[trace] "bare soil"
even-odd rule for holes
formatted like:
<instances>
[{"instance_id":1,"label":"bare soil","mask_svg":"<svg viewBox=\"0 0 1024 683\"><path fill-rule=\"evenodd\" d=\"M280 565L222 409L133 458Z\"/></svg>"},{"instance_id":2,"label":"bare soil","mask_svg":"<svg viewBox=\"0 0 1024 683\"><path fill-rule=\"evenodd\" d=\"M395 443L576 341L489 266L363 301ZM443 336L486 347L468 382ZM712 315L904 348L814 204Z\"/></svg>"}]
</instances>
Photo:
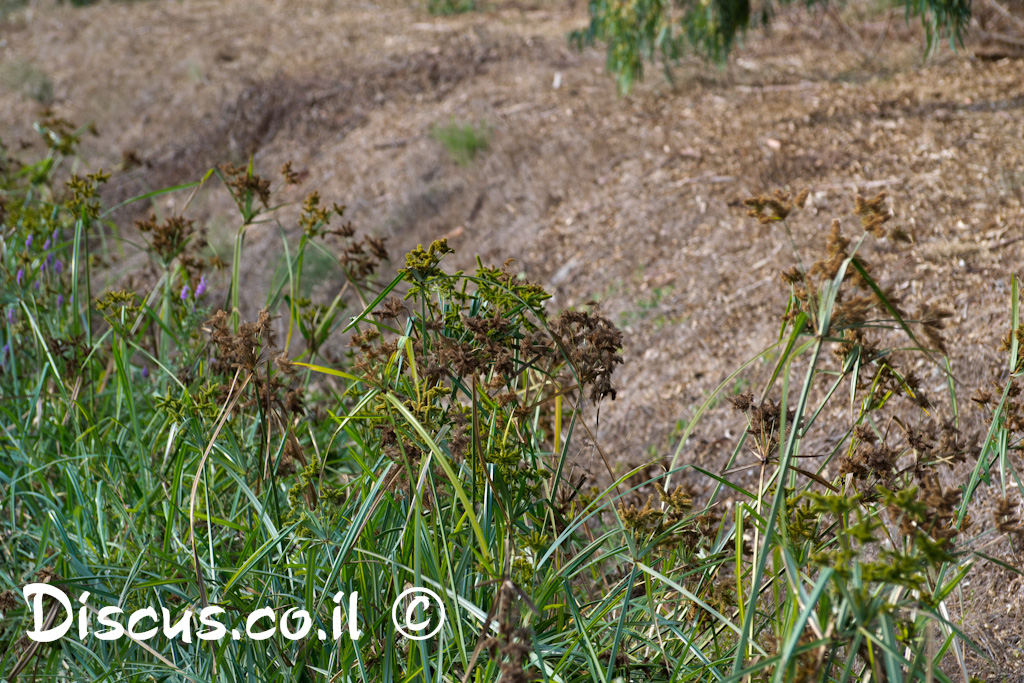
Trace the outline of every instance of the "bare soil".
<instances>
[{"instance_id":1,"label":"bare soil","mask_svg":"<svg viewBox=\"0 0 1024 683\"><path fill-rule=\"evenodd\" d=\"M438 19L411 2L343 2L339 0L157 0L76 8L35 1L0 22L0 76L0 117L6 144L32 144L41 91L18 73L46 74L56 112L78 122L96 121L99 135L85 140L83 155L89 165L120 170L107 191L112 202L163 186L196 180L212 165L253 159L258 171L271 175L289 159L307 179L305 186L283 190L279 200L299 201L313 187L347 207L358 228L387 237L393 254L447 235L461 267L472 267L475 254L495 264L514 257L517 269L555 292L555 308L595 300L626 332L625 361L618 378L619 398L587 413L601 449L619 472L671 453L680 430L708 394L740 364L775 340L786 293L777 275L795 259L784 233L746 218L740 200L775 188L811 189L810 207L792 222L798 243L821 246L832 217L844 217L849 235L857 228L850 214L855 193L889 192L894 214L916 242L887 280L905 301L954 310L949 345L966 424L980 425L967 398L1005 371L996 347L1009 325L1009 284L1024 251L1024 64L1006 44L972 43L955 53L944 47L924 61L921 31L901 14L850 8L840 16L800 9L781 12L770 33L751 34L724 69L688 60L665 82L656 67L630 97L618 97L599 50L573 51L565 35L587 22L584 2L495 2L485 11ZM974 674L1011 681L1022 672L1021 577L994 568L965 588L953 614L992 659L971 658ZM683 459L716 468L744 423L722 407L714 409L684 449ZM490 147L468 166L457 166L430 132L453 120L484 125L491 131ZM205 219L214 245L226 256L238 221L224 192L202 193L190 212ZM280 257L281 234L269 224L247 237L251 291L263 291ZM926 388L942 393L942 373L922 366ZM1019 567L1020 559L1004 543L985 550ZM171 212L185 197L160 197L156 209ZM756 364L730 391L763 375ZM142 162L125 168L121 155L130 151ZM117 219L127 228L135 214L126 210ZM140 262L126 253L123 273ZM600 459L587 452L597 477Z\"/></svg>"}]
</instances>

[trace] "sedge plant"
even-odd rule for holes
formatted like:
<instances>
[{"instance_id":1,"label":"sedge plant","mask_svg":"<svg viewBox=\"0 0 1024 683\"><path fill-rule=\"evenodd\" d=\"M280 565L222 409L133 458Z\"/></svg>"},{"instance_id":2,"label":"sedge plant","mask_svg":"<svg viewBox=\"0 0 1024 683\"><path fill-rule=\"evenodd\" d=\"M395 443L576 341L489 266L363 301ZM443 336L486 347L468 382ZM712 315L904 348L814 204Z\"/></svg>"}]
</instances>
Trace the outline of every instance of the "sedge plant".
<instances>
[{"instance_id":1,"label":"sedge plant","mask_svg":"<svg viewBox=\"0 0 1024 683\"><path fill-rule=\"evenodd\" d=\"M1022 535L1011 490L1019 483L1011 450L1024 419L1013 388L1021 372L1017 288L1015 283L1005 390L985 400L991 427L975 442L959 430L955 377L946 358L942 310L904 311L860 251L867 239L899 239L881 197L857 202L861 236L851 241L837 224L817 261L783 274L790 293L778 342L758 356L772 359L774 371L759 390L730 399L747 427L720 472L688 463L688 444L703 411L691 419L664 471L584 478L572 462L594 406L613 397L624 336L596 309L549 311L548 293L506 266L451 272L443 264L451 250L443 240L411 251L391 278L384 241L357 232L340 207L309 193L292 228L278 222L273 183L250 166L214 169L239 208L239 231L230 265L210 254L195 223L183 214L141 221L136 232L152 263L149 282L103 285L103 234L124 242L98 198L105 173L79 177L66 171L77 131L53 120L38 127L50 144L45 159L27 166L4 157L0 260L3 356L0 360L0 677L8 680L245 681L946 681L965 676L970 642L955 602L965 578L985 557L974 549L977 538ZM220 607L228 637L188 642L172 637L101 639L97 612L107 606L192 622L204 608ZM244 233L260 220L279 227L286 271L249 316L240 281L246 265ZM25 638L34 618L22 591L31 582L58 586L86 611L87 632L44 644ZM409 586L428 588L442 599L447 617L431 639L415 640L398 631L390 607ZM320 303L303 297L303 265L311 249L335 260L342 284ZM805 198L778 194L750 199L752 216L783 229ZM918 357L943 378L950 400L933 403L909 368ZM1002 500L993 523L968 523L975 494L997 486ZM247 617L262 610L261 626L277 625L265 640L248 637ZM342 608L358 637L335 634L334 615ZM940 405L953 412L946 422L911 422ZM948 486L950 467L969 473L962 487ZM303 609L310 626L301 638L285 637L298 627ZM718 390L734 386L747 361ZM753 487L737 474L757 471ZM286 165L281 183L298 181ZM194 192L199 183L166 191Z\"/></svg>"}]
</instances>

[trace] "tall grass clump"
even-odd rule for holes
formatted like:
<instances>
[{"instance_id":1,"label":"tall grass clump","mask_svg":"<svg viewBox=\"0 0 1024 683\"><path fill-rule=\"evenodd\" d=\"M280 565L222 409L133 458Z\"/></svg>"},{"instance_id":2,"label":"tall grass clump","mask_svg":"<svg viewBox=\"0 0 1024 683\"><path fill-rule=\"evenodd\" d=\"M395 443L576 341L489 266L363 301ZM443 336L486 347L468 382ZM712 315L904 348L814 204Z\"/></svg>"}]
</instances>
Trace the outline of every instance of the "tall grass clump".
<instances>
[{"instance_id":1,"label":"tall grass clump","mask_svg":"<svg viewBox=\"0 0 1024 683\"><path fill-rule=\"evenodd\" d=\"M130 238L112 225L98 198L106 174L72 175L66 168L78 133L62 121L39 124L50 151L36 164L3 159L0 488L0 677L8 680L315 681L946 681L964 669L967 640L953 599L981 554L971 549L979 538L1022 534L1011 489L1018 478L1009 451L1023 422L1014 387L1020 368L1016 285L1006 389L984 401L992 422L977 444L959 432L954 376L945 358L941 310L905 311L860 252L869 239L898 240L881 197L857 202L863 233L850 240L837 222L818 258L783 275L790 291L779 342L761 354L775 369L759 391L731 398L748 426L721 473L686 464L691 421L666 472L585 481L570 464L595 405L614 394L623 335L596 310L548 311L548 294L504 265L450 273L444 240L411 251L391 278L384 241L359 234L339 207L310 192L293 227L277 222L276 183L247 167L214 169L238 207L238 232L230 264L210 254L194 221L178 214L140 221L134 233L151 260L149 275L101 288L104 244ZM240 286L247 231L259 222L279 227L287 271L248 317ZM34 617L22 589L32 582L61 587L87 625L50 644L27 639ZM441 596L448 617L431 639L414 640L396 631L390 607L408 587L426 587ZM115 622L141 610L194 627L197 637L104 638L99 612L113 606ZM312 253L332 255L345 282L333 297L316 302L303 294L304 264ZM804 198L780 194L750 199L751 214L783 229ZM948 382L951 401L933 402L909 368L920 357ZM999 517L971 524L969 507L981 487L1000 489ZM200 640L197 614L213 605L230 636ZM944 422L916 419L940 404L953 411ZM260 641L244 635L259 612L259 631L279 625ZM335 614L360 634L335 638ZM752 487L734 475L750 467L758 474ZM56 602L46 604L45 619L64 619ZM959 486L948 486L949 472L967 473ZM299 181L286 165L280 183Z\"/></svg>"}]
</instances>

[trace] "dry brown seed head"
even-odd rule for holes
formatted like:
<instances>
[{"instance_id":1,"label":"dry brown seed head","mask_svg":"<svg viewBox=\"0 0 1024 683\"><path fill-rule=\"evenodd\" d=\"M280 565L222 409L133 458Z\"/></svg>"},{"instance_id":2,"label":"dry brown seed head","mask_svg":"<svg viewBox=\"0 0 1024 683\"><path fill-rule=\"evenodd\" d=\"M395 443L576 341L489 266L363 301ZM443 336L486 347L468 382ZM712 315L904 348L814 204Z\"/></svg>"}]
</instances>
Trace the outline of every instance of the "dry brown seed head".
<instances>
[{"instance_id":1,"label":"dry brown seed head","mask_svg":"<svg viewBox=\"0 0 1024 683\"><path fill-rule=\"evenodd\" d=\"M298 173L293 170L293 162L289 161L283 164L280 170L280 172L283 177L286 184L291 185L298 185L301 181Z\"/></svg>"}]
</instances>

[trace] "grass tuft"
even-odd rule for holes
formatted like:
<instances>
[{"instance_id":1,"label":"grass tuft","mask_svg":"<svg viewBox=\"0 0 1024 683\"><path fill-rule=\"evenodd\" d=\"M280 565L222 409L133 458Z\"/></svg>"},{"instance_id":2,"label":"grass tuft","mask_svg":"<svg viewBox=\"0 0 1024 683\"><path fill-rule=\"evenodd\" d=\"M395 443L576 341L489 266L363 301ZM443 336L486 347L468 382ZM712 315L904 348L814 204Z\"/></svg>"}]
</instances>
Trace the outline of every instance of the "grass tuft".
<instances>
[{"instance_id":1,"label":"grass tuft","mask_svg":"<svg viewBox=\"0 0 1024 683\"><path fill-rule=\"evenodd\" d=\"M476 0L427 0L427 11L433 15L445 16L459 14L477 10L477 4Z\"/></svg>"},{"instance_id":2,"label":"grass tuft","mask_svg":"<svg viewBox=\"0 0 1024 683\"><path fill-rule=\"evenodd\" d=\"M0 68L0 82L6 87L19 92L43 105L49 105L53 100L54 94L53 90L54 86L49 76L37 66L29 62L21 61L9 61ZM3 10L0 10L1 18Z\"/></svg>"},{"instance_id":3,"label":"grass tuft","mask_svg":"<svg viewBox=\"0 0 1024 683\"><path fill-rule=\"evenodd\" d=\"M462 166L469 165L479 153L489 149L491 132L485 125L477 125L469 123L460 124L452 120L449 124L442 126L435 126L431 134L434 140L442 144L450 156L457 164Z\"/></svg>"}]
</instances>

